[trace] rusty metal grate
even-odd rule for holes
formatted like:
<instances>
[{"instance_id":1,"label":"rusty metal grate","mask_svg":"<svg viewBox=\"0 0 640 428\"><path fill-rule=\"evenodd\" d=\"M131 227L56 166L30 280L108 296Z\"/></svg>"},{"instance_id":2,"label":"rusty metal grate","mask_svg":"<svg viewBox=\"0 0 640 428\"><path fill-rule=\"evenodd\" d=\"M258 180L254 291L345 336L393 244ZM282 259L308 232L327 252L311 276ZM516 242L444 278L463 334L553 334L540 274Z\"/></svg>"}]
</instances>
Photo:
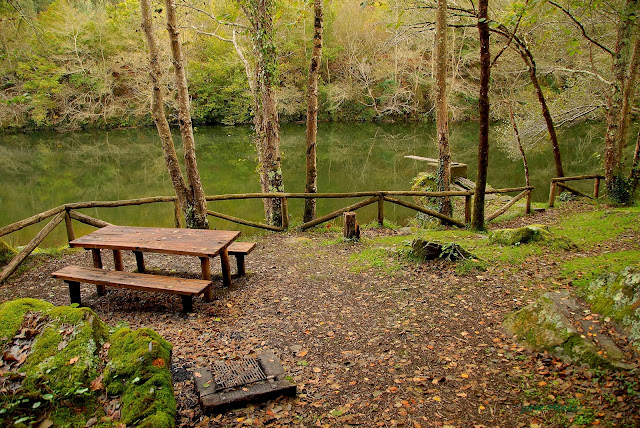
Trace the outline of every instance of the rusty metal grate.
<instances>
[{"instance_id":1,"label":"rusty metal grate","mask_svg":"<svg viewBox=\"0 0 640 428\"><path fill-rule=\"evenodd\" d=\"M234 360L216 363L212 367L212 372L216 386L217 391L228 389L261 381L267 380L267 377L260 365L257 359L251 358L245 358L238 360Z\"/></svg>"}]
</instances>

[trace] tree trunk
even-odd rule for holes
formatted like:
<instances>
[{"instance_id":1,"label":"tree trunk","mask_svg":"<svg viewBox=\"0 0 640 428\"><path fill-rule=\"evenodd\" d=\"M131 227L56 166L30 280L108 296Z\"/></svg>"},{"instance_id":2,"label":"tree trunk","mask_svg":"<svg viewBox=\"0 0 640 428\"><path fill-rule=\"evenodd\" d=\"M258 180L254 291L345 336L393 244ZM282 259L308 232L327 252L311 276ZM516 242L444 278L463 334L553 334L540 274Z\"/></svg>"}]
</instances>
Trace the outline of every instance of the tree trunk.
<instances>
[{"instance_id":1,"label":"tree trunk","mask_svg":"<svg viewBox=\"0 0 640 428\"><path fill-rule=\"evenodd\" d=\"M323 16L323 0L314 0L314 28L313 47L308 79L308 101L307 116L306 139L306 178L305 193L317 193L317 156L316 152L317 140L318 95L318 77L322 54ZM305 199L305 206L304 210L303 221L306 222L313 220L316 216L316 199Z\"/></svg>"},{"instance_id":2,"label":"tree trunk","mask_svg":"<svg viewBox=\"0 0 640 428\"><path fill-rule=\"evenodd\" d=\"M439 191L449 191L451 178L451 156L449 144L448 113L446 84L447 60L447 4L446 0L438 0L436 16L436 105L437 130L439 155L437 182ZM452 216L452 205L449 197L445 197L440 200L439 213L449 216Z\"/></svg>"},{"instance_id":3,"label":"tree trunk","mask_svg":"<svg viewBox=\"0 0 640 428\"><path fill-rule=\"evenodd\" d=\"M485 227L484 223L485 219L484 210L485 194L487 178L488 161L489 151L489 141L488 137L489 129L489 99L488 95L490 72L490 63L488 13L488 0L479 0L478 7L478 26L480 46L480 79L479 102L479 133L478 156L478 164L475 193L474 196L474 207L472 223L472 227L477 230L483 230Z\"/></svg>"},{"instance_id":4,"label":"tree trunk","mask_svg":"<svg viewBox=\"0 0 640 428\"><path fill-rule=\"evenodd\" d=\"M627 143L630 117L630 104L633 99L635 88L635 81L640 63L640 19L639 0L627 0L618 29L617 40L613 58L612 72L614 79L610 95L607 100L607 112L606 116L607 126L605 137L605 180L609 196L618 202L626 203L624 197L617 201L618 187L624 185L624 161L622 157L622 152ZM635 19L630 19L630 15L635 15Z\"/></svg>"},{"instance_id":5,"label":"tree trunk","mask_svg":"<svg viewBox=\"0 0 640 428\"><path fill-rule=\"evenodd\" d=\"M186 173L189 189L191 204L185 210L185 221L188 228L208 229L207 210L207 205L196 161L195 146L192 123L190 112L190 105L187 82L178 30L178 26L174 0L165 0L167 19L167 30L169 34L178 99L178 106L179 122L184 153Z\"/></svg>"},{"instance_id":6,"label":"tree trunk","mask_svg":"<svg viewBox=\"0 0 640 428\"><path fill-rule=\"evenodd\" d=\"M517 49L521 56L527 66L530 78L536 93L548 131L553 151L557 177L564 177L563 164L562 166L561 154L553 120L549 111L544 94L537 78L537 68L532 55L528 48L518 39L516 39L516 43Z\"/></svg>"},{"instance_id":7,"label":"tree trunk","mask_svg":"<svg viewBox=\"0 0 640 428\"><path fill-rule=\"evenodd\" d=\"M256 60L255 72L254 114L255 140L258 154L261 190L266 193L284 192L284 188L281 167L279 124L276 92L277 80L276 76L277 64L276 48L273 39L273 0L237 0L251 24L253 32L253 47ZM265 216L268 224L278 226L282 224L282 206L280 198L266 198L264 200Z\"/></svg>"},{"instance_id":8,"label":"tree trunk","mask_svg":"<svg viewBox=\"0 0 640 428\"><path fill-rule=\"evenodd\" d=\"M188 211L192 211L193 204L183 176L180 167L168 121L167 122L164 106L164 97L161 85L161 73L158 46L154 35L153 26L150 10L149 0L140 0L142 16L142 27L147 43L149 54L150 68L149 73L152 86L152 95L151 112L160 138L165 160L173 187L176 193L181 208L186 219Z\"/></svg>"}]
</instances>

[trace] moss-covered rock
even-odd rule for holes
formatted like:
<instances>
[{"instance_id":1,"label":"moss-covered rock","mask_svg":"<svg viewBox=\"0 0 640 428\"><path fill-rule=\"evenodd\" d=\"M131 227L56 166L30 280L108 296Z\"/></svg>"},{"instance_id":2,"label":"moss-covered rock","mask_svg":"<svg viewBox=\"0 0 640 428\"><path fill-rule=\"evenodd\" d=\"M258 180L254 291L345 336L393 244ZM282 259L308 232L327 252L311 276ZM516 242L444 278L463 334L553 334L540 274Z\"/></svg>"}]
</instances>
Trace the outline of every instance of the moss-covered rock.
<instances>
[{"instance_id":1,"label":"moss-covered rock","mask_svg":"<svg viewBox=\"0 0 640 428\"><path fill-rule=\"evenodd\" d=\"M123 423L129 426L147 426L170 427L175 425L176 404L173 395L171 376L169 369L171 345L150 329L137 330L121 329L110 335L108 328L91 309L65 306L59 307L34 299L19 299L0 305L0 338L3 348L0 364L5 369L2 386L6 393L0 393L0 426L26 426L37 420L46 418L54 426L84 427L90 419L95 419L97 427ZM108 402L119 403L111 408L119 411L108 411Z\"/></svg>"},{"instance_id":2,"label":"moss-covered rock","mask_svg":"<svg viewBox=\"0 0 640 428\"><path fill-rule=\"evenodd\" d=\"M580 289L581 296L592 305L593 310L611 318L629 329L629 337L633 342L636 348L640 349L640 269L627 267L618 273L604 273Z\"/></svg>"},{"instance_id":3,"label":"moss-covered rock","mask_svg":"<svg viewBox=\"0 0 640 428\"><path fill-rule=\"evenodd\" d=\"M0 238L0 263L4 263L4 262L8 261L14 257L16 253L16 250L9 245L4 241Z\"/></svg>"},{"instance_id":4,"label":"moss-covered rock","mask_svg":"<svg viewBox=\"0 0 640 428\"><path fill-rule=\"evenodd\" d=\"M501 229L491 232L490 237L490 242L505 245L517 245L530 243L534 242L545 241L560 248L567 250L577 247L567 238L551 231L548 226L535 224L514 229Z\"/></svg>"},{"instance_id":5,"label":"moss-covered rock","mask_svg":"<svg viewBox=\"0 0 640 428\"><path fill-rule=\"evenodd\" d=\"M571 313L581 313L578 303L567 291L554 293L546 293L534 302L506 317L503 323L505 330L519 341L524 343L531 349L539 351L548 351L558 356L567 358L580 364L584 363L594 366L617 368L631 368L625 362L620 360L625 356L612 342L610 347L598 346L580 330L576 326Z\"/></svg>"}]
</instances>

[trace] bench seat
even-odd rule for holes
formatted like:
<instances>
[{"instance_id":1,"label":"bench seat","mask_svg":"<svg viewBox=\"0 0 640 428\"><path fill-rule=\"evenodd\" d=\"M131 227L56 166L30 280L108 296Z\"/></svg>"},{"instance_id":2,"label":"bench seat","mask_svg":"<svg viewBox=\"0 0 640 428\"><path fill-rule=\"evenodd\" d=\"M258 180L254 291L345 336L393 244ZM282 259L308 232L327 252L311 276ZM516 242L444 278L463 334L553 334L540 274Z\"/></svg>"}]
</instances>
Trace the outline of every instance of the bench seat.
<instances>
[{"instance_id":1,"label":"bench seat","mask_svg":"<svg viewBox=\"0 0 640 428\"><path fill-rule=\"evenodd\" d=\"M111 286L144 291L161 292L181 295L184 312L190 312L193 306L192 298L201 294L209 287L211 287L211 282L206 280L190 279L109 270L96 268L76 266L68 266L51 274L51 276L65 281L69 286L71 303L81 304L80 295L80 282L95 284L99 286Z\"/></svg>"},{"instance_id":2,"label":"bench seat","mask_svg":"<svg viewBox=\"0 0 640 428\"><path fill-rule=\"evenodd\" d=\"M236 257L237 265L237 271L238 276L242 276L246 274L245 263L245 255L249 254L256 247L256 243L252 242L233 242L227 249L229 255L233 255Z\"/></svg>"}]
</instances>

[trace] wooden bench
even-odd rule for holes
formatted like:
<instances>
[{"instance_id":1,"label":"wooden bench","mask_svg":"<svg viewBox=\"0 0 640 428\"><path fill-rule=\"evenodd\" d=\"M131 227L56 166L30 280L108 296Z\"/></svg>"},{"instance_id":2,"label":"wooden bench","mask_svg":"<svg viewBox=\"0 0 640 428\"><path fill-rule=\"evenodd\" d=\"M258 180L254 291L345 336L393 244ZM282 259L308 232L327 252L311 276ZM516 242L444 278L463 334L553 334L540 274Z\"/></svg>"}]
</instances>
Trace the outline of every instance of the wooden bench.
<instances>
[{"instance_id":1,"label":"wooden bench","mask_svg":"<svg viewBox=\"0 0 640 428\"><path fill-rule=\"evenodd\" d=\"M256 246L256 243L250 242L233 242L227 249L229 255L233 255L236 257L237 265L237 272L238 276L242 276L246 274L245 265L245 255L249 254Z\"/></svg>"},{"instance_id":2,"label":"wooden bench","mask_svg":"<svg viewBox=\"0 0 640 428\"><path fill-rule=\"evenodd\" d=\"M145 291L162 292L181 295L183 310L189 313L193 308L193 297L201 294L211 286L211 282L207 280L189 279L110 270L95 268L75 266L68 266L51 274L51 276L65 281L69 287L71 303L81 304L80 287L80 282L95 284L99 287L110 286L126 288Z\"/></svg>"}]
</instances>

